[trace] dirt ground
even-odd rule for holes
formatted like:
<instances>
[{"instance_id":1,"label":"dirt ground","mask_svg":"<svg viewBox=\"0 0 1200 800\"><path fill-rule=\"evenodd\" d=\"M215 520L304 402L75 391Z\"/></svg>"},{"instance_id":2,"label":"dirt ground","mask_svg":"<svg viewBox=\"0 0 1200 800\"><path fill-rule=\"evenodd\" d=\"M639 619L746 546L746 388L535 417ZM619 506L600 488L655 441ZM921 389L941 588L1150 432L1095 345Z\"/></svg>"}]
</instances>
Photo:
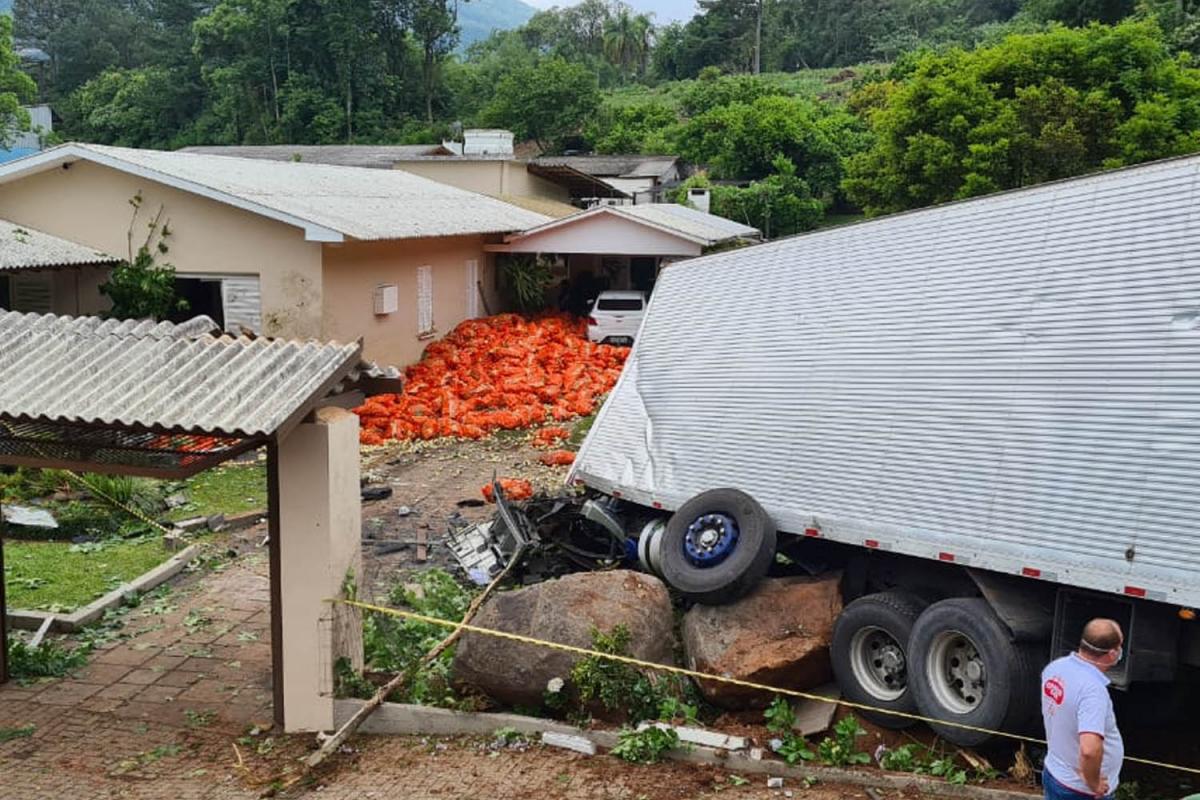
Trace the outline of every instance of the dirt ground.
<instances>
[{"instance_id":1,"label":"dirt ground","mask_svg":"<svg viewBox=\"0 0 1200 800\"><path fill-rule=\"evenodd\" d=\"M454 562L442 541L450 517L457 514L471 523L491 519L496 506L484 503L481 489L495 477L520 477L531 481L536 489L552 491L562 486L568 468L543 466L538 459L545 451L530 446L528 432L513 432L480 441L432 441L366 450L362 466L366 485L391 487L392 497L363 504L364 565L363 599L381 600L404 570L438 567L454 570ZM422 534L428 543L426 561L418 561L415 542Z\"/></svg>"}]
</instances>

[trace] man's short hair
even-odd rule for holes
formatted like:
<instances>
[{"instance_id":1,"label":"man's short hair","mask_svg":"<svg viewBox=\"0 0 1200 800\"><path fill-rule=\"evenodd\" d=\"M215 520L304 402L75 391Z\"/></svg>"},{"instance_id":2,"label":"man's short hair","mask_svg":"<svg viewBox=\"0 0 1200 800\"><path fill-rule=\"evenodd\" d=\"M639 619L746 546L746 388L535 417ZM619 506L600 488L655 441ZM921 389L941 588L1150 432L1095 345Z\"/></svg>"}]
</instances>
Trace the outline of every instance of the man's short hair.
<instances>
[{"instance_id":1,"label":"man's short hair","mask_svg":"<svg viewBox=\"0 0 1200 800\"><path fill-rule=\"evenodd\" d=\"M1097 618L1090 621L1085 625L1080 642L1081 649L1099 655L1105 654L1118 647L1122 642L1122 636L1119 624L1114 620L1103 618Z\"/></svg>"}]
</instances>

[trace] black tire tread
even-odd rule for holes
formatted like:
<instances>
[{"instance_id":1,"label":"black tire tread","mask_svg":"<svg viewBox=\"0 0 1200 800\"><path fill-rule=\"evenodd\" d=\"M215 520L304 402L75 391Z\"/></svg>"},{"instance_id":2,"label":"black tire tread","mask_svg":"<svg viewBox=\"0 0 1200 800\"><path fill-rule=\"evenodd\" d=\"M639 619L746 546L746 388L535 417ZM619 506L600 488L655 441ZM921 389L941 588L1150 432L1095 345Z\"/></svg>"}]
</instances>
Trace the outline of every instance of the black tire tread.
<instances>
[{"instance_id":1,"label":"black tire tread","mask_svg":"<svg viewBox=\"0 0 1200 800\"><path fill-rule=\"evenodd\" d=\"M902 590L890 590L860 597L848 604L842 613L872 606L881 607L908 621L909 630L928 604L916 595ZM855 685L839 680L839 686L844 696L851 701L907 713L916 713L916 705L910 690L897 700L885 704L870 695L864 690L860 692ZM879 712L860 710L862 716L882 727L898 730L910 727L917 721L905 717ZM835 624L831 655L834 665L840 665L844 656L848 658L850 654L839 652L841 628ZM906 651L908 644L905 640L902 644ZM846 679L852 681L852 676Z\"/></svg>"}]
</instances>

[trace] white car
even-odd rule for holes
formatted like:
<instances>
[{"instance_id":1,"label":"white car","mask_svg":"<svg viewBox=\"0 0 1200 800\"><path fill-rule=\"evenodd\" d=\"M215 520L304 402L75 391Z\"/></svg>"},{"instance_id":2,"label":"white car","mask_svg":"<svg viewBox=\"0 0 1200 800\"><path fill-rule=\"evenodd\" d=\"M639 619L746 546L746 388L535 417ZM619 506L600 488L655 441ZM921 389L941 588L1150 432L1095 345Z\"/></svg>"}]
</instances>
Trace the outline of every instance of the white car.
<instances>
[{"instance_id":1,"label":"white car","mask_svg":"<svg viewBox=\"0 0 1200 800\"><path fill-rule=\"evenodd\" d=\"M645 294L639 291L622 291L611 290L600 293L588 316L588 337L590 341L611 344L631 345L642 321L647 301Z\"/></svg>"}]
</instances>

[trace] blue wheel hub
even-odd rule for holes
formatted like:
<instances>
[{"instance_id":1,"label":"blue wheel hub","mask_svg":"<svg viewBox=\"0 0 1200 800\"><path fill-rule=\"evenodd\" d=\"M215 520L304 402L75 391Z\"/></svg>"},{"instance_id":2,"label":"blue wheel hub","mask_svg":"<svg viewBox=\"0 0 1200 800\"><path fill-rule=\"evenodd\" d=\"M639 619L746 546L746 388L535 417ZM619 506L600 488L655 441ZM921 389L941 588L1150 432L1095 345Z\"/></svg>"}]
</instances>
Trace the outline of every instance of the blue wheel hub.
<instances>
[{"instance_id":1,"label":"blue wheel hub","mask_svg":"<svg viewBox=\"0 0 1200 800\"><path fill-rule=\"evenodd\" d=\"M683 542L686 557L693 564L702 568L715 566L727 558L736 547L739 531L736 521L728 515L717 513L710 513L698 517L687 529Z\"/></svg>"}]
</instances>

